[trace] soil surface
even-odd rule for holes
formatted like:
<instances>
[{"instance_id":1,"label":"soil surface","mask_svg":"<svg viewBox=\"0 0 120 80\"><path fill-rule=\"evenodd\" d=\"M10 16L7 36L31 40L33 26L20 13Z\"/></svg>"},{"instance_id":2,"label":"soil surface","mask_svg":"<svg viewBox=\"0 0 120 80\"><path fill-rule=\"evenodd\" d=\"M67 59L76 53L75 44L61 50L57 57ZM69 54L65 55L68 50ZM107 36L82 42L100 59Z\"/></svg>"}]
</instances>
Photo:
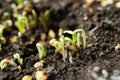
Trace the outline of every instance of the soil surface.
<instances>
[{"instance_id":1,"label":"soil surface","mask_svg":"<svg viewBox=\"0 0 120 80\"><path fill-rule=\"evenodd\" d=\"M41 40L41 35L44 31L41 29L39 24L36 24L36 26L33 26L31 30L27 31L22 37L20 41L22 42L20 43L18 39L18 41L14 43L13 44L10 40L11 37L16 36L18 31L15 25L4 30L4 37L6 38L7 42L6 44L2 45L2 50L0 53L0 60L7 58L9 59L13 57L13 54L17 53L21 54L20 55L23 59L23 65L21 65L21 69L18 69L18 67L9 66L4 69L5 70L0 70L0 80L21 80L23 76L27 75L31 75L32 76L32 80L36 80L35 77L35 72L39 70L44 71L47 75L48 79L46 80L120 80L120 78L113 79L114 75L115 75L115 71L118 71L118 77L120 77L120 50L116 51L115 47L119 42L120 44L120 9L116 8L114 4L114 3L105 7L101 7L100 3L99 2L95 2L91 5L86 8L83 7L84 3L84 1L74 0L40 0L36 3L35 4L34 0L30 0L31 4L39 16L40 12L43 12L48 9L52 12L51 13L48 29L52 29L55 32L57 40L59 38L58 33L59 28L61 28L64 30L68 30L83 29L86 31L87 41L87 48L83 50L82 46L75 52L72 53L73 59L73 63L70 63L68 59L66 62L63 62L62 57L62 55L56 52L55 51L54 47L49 47L49 42L50 38L47 36L48 32L46 32L45 49L47 53L47 56L41 60L44 60L43 67L44 68L34 68L34 64L39 61L38 52L35 44ZM10 12L11 20L12 18L13 24L15 21L12 15L13 11L10 7L11 2L12 3L16 1L12 0L4 0L6 1L1 0L0 3L0 18L2 18L3 13L7 11ZM105 73L103 72L106 71L106 75L108 72L108 77L104 77ZM95 78L96 75L98 78L103 77L100 79ZM31 39L32 37L33 41L31 43Z\"/></svg>"}]
</instances>

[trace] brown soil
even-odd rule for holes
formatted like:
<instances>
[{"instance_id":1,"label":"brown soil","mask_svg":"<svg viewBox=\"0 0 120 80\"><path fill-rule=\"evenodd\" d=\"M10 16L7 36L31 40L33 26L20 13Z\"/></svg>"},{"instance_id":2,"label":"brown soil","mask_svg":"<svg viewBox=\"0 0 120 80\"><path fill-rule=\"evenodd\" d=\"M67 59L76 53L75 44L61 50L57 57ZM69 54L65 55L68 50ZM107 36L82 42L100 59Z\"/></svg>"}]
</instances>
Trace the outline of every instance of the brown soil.
<instances>
[{"instance_id":1,"label":"brown soil","mask_svg":"<svg viewBox=\"0 0 120 80\"><path fill-rule=\"evenodd\" d=\"M46 44L45 48L47 51L47 56L42 60L46 61L44 63L43 69L35 69L33 65L38 61L40 60L38 57L38 52L36 48L35 44L40 41L40 35L43 30L41 30L39 25L35 26L31 31L27 31L26 34L23 35L22 40L22 44L15 43L11 43L9 39L13 36L18 34L17 33L17 29L13 26L10 31L8 28L4 31L4 35L7 40L6 44L2 46L2 50L0 53L0 60L4 59L5 58L11 58L15 52L21 53L20 54L24 61L24 64L20 67L23 69L19 70L15 67L10 66L4 69L5 70L0 70L0 80L21 80L24 75L31 75L33 76L33 80L35 80L35 76L34 75L35 71L39 70L43 70L47 73L48 77L48 80L96 80L89 77L91 76L88 76L88 70L97 66L102 70L103 69L107 70L109 74L109 76L106 80L110 80L110 76L113 74L113 70L120 70L120 49L119 51L115 51L115 47L119 42L120 44L120 9L118 9L113 5L109 5L105 7L101 7L99 3L93 3L90 7L86 8L83 8L83 2L78 0L40 0L44 3L40 2L35 4L32 0L30 0L32 4L34 9L39 13L37 13L38 15L41 11L45 11L46 9L50 9L51 13L49 29L53 29L55 32L57 36L56 38L58 38L58 33L57 33L59 28L63 28L64 30L68 29L70 30L74 30L80 28L85 29L87 36L87 48L85 49L80 48L77 52L73 52L73 64L69 63L69 61L63 62L62 57L59 53L55 53L55 51L53 47L46 46L48 45L49 38L46 39ZM8 11L12 13L12 9L9 7L11 2L6 2L2 0L0 2L0 15L2 18L2 14L6 11ZM30 41L30 37L32 37L36 40L32 42L34 43L29 43ZM91 13L90 10L94 10Z\"/></svg>"}]
</instances>

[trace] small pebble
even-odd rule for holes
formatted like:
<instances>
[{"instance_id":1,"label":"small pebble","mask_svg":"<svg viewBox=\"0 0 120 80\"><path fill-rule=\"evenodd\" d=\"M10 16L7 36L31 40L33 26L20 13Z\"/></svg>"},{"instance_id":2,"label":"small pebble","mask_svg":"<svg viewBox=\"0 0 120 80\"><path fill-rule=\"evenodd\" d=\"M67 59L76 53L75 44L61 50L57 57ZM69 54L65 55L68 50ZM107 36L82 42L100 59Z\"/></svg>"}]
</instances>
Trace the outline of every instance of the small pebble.
<instances>
[{"instance_id":1,"label":"small pebble","mask_svg":"<svg viewBox=\"0 0 120 80\"><path fill-rule=\"evenodd\" d=\"M89 5L90 5L96 0L85 0L85 2Z\"/></svg>"},{"instance_id":2,"label":"small pebble","mask_svg":"<svg viewBox=\"0 0 120 80\"><path fill-rule=\"evenodd\" d=\"M32 76L30 75L26 75L21 79L24 80L32 80Z\"/></svg>"},{"instance_id":3,"label":"small pebble","mask_svg":"<svg viewBox=\"0 0 120 80\"><path fill-rule=\"evenodd\" d=\"M99 57L101 57L105 55L105 53L104 52L100 52Z\"/></svg>"},{"instance_id":4,"label":"small pebble","mask_svg":"<svg viewBox=\"0 0 120 80\"><path fill-rule=\"evenodd\" d=\"M104 78L107 78L109 74L108 73L104 68L102 71L102 73Z\"/></svg>"},{"instance_id":5,"label":"small pebble","mask_svg":"<svg viewBox=\"0 0 120 80\"><path fill-rule=\"evenodd\" d=\"M41 71L37 71L35 74L36 80L47 80L47 74L46 76L45 72Z\"/></svg>"},{"instance_id":6,"label":"small pebble","mask_svg":"<svg viewBox=\"0 0 120 80\"><path fill-rule=\"evenodd\" d=\"M114 3L114 0L101 0L101 6L104 7L108 5L110 5Z\"/></svg>"},{"instance_id":7,"label":"small pebble","mask_svg":"<svg viewBox=\"0 0 120 80\"><path fill-rule=\"evenodd\" d=\"M44 61L42 60L38 62L37 61L34 65L34 68L44 67L43 66Z\"/></svg>"},{"instance_id":8,"label":"small pebble","mask_svg":"<svg viewBox=\"0 0 120 80\"><path fill-rule=\"evenodd\" d=\"M120 2L118 2L115 4L116 8L120 8Z\"/></svg>"},{"instance_id":9,"label":"small pebble","mask_svg":"<svg viewBox=\"0 0 120 80\"><path fill-rule=\"evenodd\" d=\"M42 33L41 36L41 41L45 41L46 37L46 33Z\"/></svg>"},{"instance_id":10,"label":"small pebble","mask_svg":"<svg viewBox=\"0 0 120 80\"><path fill-rule=\"evenodd\" d=\"M48 34L51 39L52 37L52 39L56 37L54 36L56 36L54 31L53 30L49 30Z\"/></svg>"},{"instance_id":11,"label":"small pebble","mask_svg":"<svg viewBox=\"0 0 120 80\"><path fill-rule=\"evenodd\" d=\"M118 51L120 48L120 44L119 43L115 46L115 50Z\"/></svg>"},{"instance_id":12,"label":"small pebble","mask_svg":"<svg viewBox=\"0 0 120 80\"><path fill-rule=\"evenodd\" d=\"M10 41L11 43L15 43L18 42L18 37L16 36L12 36L11 38L10 36Z\"/></svg>"},{"instance_id":13,"label":"small pebble","mask_svg":"<svg viewBox=\"0 0 120 80\"><path fill-rule=\"evenodd\" d=\"M97 66L92 69L97 72L100 70L100 69L101 68Z\"/></svg>"}]
</instances>

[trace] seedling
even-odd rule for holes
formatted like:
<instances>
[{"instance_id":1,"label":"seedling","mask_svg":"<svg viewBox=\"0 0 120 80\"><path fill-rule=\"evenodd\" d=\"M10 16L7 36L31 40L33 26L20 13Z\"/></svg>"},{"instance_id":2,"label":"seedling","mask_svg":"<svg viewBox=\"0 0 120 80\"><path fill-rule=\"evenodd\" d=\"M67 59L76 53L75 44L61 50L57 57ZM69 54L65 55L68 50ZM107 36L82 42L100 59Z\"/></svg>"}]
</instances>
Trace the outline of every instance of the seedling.
<instances>
[{"instance_id":1,"label":"seedling","mask_svg":"<svg viewBox=\"0 0 120 80\"><path fill-rule=\"evenodd\" d=\"M22 7L24 3L25 0L16 0L16 3L18 4L12 3L11 5L11 9L12 7L15 11L16 8L16 10Z\"/></svg>"},{"instance_id":2,"label":"seedling","mask_svg":"<svg viewBox=\"0 0 120 80\"><path fill-rule=\"evenodd\" d=\"M60 42L59 41L55 39L51 39L49 42L50 45L55 47L56 51L61 53L61 47L62 47Z\"/></svg>"},{"instance_id":3,"label":"seedling","mask_svg":"<svg viewBox=\"0 0 120 80\"><path fill-rule=\"evenodd\" d=\"M69 45L70 41L69 43L70 39L69 38L62 36L61 36L59 40L53 39L51 39L49 43L50 45L55 47L56 51L62 54L63 61L65 62L65 61L67 57L67 50L64 48Z\"/></svg>"},{"instance_id":4,"label":"seedling","mask_svg":"<svg viewBox=\"0 0 120 80\"><path fill-rule=\"evenodd\" d=\"M47 29L50 17L50 11L48 10L46 10L45 13L41 13L40 16L39 21L40 19L40 22L43 27L45 32L47 32L48 31L48 27Z\"/></svg>"},{"instance_id":5,"label":"seedling","mask_svg":"<svg viewBox=\"0 0 120 80\"><path fill-rule=\"evenodd\" d=\"M16 0L18 5L19 6L23 5L24 1L25 0Z\"/></svg>"},{"instance_id":6,"label":"seedling","mask_svg":"<svg viewBox=\"0 0 120 80\"><path fill-rule=\"evenodd\" d=\"M2 20L6 20L10 19L10 13L8 12L4 12L2 16Z\"/></svg>"},{"instance_id":7,"label":"seedling","mask_svg":"<svg viewBox=\"0 0 120 80\"><path fill-rule=\"evenodd\" d=\"M72 51L73 49L72 50L71 48L73 45L76 50L76 44L78 48L79 46L80 48L80 44L82 44L83 41L83 48L86 48L86 35L84 30L82 29L78 29L74 31L68 30L64 31L64 33L68 33L68 34L72 35L72 39L68 37L64 37L63 35L58 39L60 40L52 39L51 39L49 43L50 45L55 47L56 51L62 54L63 59L64 63L68 55L66 54L69 54L69 60L71 64L72 62L72 54L71 53L73 52L69 51L71 52L67 52L67 48L70 48ZM81 35L83 39L83 40L81 43Z\"/></svg>"},{"instance_id":8,"label":"seedling","mask_svg":"<svg viewBox=\"0 0 120 80\"><path fill-rule=\"evenodd\" d=\"M67 33L71 35L72 35L72 40L71 38L72 42L71 40L72 44L75 44L76 40L77 42L77 37L75 32L70 30L66 30L62 33Z\"/></svg>"},{"instance_id":9,"label":"seedling","mask_svg":"<svg viewBox=\"0 0 120 80\"><path fill-rule=\"evenodd\" d=\"M37 19L37 15L34 9L32 11L32 15L35 20L37 20L36 17Z\"/></svg>"},{"instance_id":10,"label":"seedling","mask_svg":"<svg viewBox=\"0 0 120 80\"><path fill-rule=\"evenodd\" d=\"M37 20L37 15L34 9L33 8L30 15L28 15L28 18L30 26L34 26L36 24Z\"/></svg>"},{"instance_id":11,"label":"seedling","mask_svg":"<svg viewBox=\"0 0 120 80\"><path fill-rule=\"evenodd\" d=\"M85 50L86 46L86 34L84 30L85 29L78 29L73 31L69 30L64 31L64 33L67 33L72 35L72 42L71 40L72 44L73 45L77 45L79 48L83 41L83 47ZM81 43L80 37L81 39L80 34L80 32L83 39Z\"/></svg>"},{"instance_id":12,"label":"seedling","mask_svg":"<svg viewBox=\"0 0 120 80\"><path fill-rule=\"evenodd\" d=\"M26 30L29 30L29 26L27 17L21 15L17 15L14 17L17 17L17 27L19 31L18 33L18 37L20 37L24 34Z\"/></svg>"},{"instance_id":13,"label":"seedling","mask_svg":"<svg viewBox=\"0 0 120 80\"><path fill-rule=\"evenodd\" d=\"M17 60L20 65L24 64L23 63L23 60L18 53L17 53L13 55L13 58Z\"/></svg>"},{"instance_id":14,"label":"seedling","mask_svg":"<svg viewBox=\"0 0 120 80\"><path fill-rule=\"evenodd\" d=\"M40 43L36 43L36 46L39 53L39 58L42 59L44 57L46 57L46 53L44 48L42 44Z\"/></svg>"},{"instance_id":15,"label":"seedling","mask_svg":"<svg viewBox=\"0 0 120 80\"><path fill-rule=\"evenodd\" d=\"M63 60L65 63L65 59L67 58L67 53L65 53L65 40L64 36L61 36L59 40L61 45L62 51ZM59 46L60 46L60 45L59 44Z\"/></svg>"},{"instance_id":16,"label":"seedling","mask_svg":"<svg viewBox=\"0 0 120 80\"><path fill-rule=\"evenodd\" d=\"M5 28L5 26L4 25L0 25L0 50L2 46L2 44L5 44L6 42L6 40L3 36L3 31Z\"/></svg>"},{"instance_id":17,"label":"seedling","mask_svg":"<svg viewBox=\"0 0 120 80\"><path fill-rule=\"evenodd\" d=\"M77 44L79 48L81 43L80 38L80 32L83 39L82 41L84 50L86 47L86 34L84 29L77 29L74 31L77 35L77 39L78 37L77 42Z\"/></svg>"},{"instance_id":18,"label":"seedling","mask_svg":"<svg viewBox=\"0 0 120 80\"><path fill-rule=\"evenodd\" d=\"M2 70L8 66L9 65L11 65L15 67L18 65L11 59L3 59L2 61L1 59L0 66L1 70Z\"/></svg>"}]
</instances>

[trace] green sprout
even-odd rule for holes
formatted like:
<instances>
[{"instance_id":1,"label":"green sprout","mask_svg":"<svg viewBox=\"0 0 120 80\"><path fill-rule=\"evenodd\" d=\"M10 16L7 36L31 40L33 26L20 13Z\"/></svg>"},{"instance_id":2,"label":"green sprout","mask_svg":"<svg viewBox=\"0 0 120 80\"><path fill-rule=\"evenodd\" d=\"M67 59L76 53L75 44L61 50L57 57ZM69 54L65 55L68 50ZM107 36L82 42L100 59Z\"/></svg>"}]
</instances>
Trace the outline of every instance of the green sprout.
<instances>
[{"instance_id":1,"label":"green sprout","mask_svg":"<svg viewBox=\"0 0 120 80\"><path fill-rule=\"evenodd\" d=\"M11 59L3 59L2 61L1 59L0 66L1 70L2 70L8 66L9 65L11 65L15 67L18 65Z\"/></svg>"},{"instance_id":2,"label":"green sprout","mask_svg":"<svg viewBox=\"0 0 120 80\"><path fill-rule=\"evenodd\" d=\"M49 43L51 46L55 47L55 51L56 51L62 54L63 61L65 62L68 55L69 57L70 64L71 63L73 63L72 58L72 54L71 50L73 50L77 48L78 46L79 48L83 41L83 49L84 48L86 48L86 35L84 30L82 29L78 29L73 31L69 30L64 31L64 33L67 33L72 35L72 39L68 37L66 37L63 35L58 39L60 40L52 39L50 40ZM67 53L67 49L71 48L69 49L72 49L68 52ZM83 40L81 43L81 38L82 36L82 40Z\"/></svg>"},{"instance_id":3,"label":"green sprout","mask_svg":"<svg viewBox=\"0 0 120 80\"><path fill-rule=\"evenodd\" d=\"M78 37L77 42L79 44L77 44L79 48L81 42L80 39L80 32L83 39L82 42L83 40L82 44L83 42L83 47L85 50L86 46L86 34L84 29L77 29L74 31L77 35L77 39Z\"/></svg>"},{"instance_id":4,"label":"green sprout","mask_svg":"<svg viewBox=\"0 0 120 80\"><path fill-rule=\"evenodd\" d=\"M18 6L14 3L13 3L9 6L13 9L14 9Z\"/></svg>"},{"instance_id":5,"label":"green sprout","mask_svg":"<svg viewBox=\"0 0 120 80\"><path fill-rule=\"evenodd\" d=\"M39 21L40 19L40 22L43 27L46 33L48 31L48 27L47 29L50 17L50 11L48 10L46 10L45 13L41 13L40 16Z\"/></svg>"},{"instance_id":6,"label":"green sprout","mask_svg":"<svg viewBox=\"0 0 120 80\"><path fill-rule=\"evenodd\" d=\"M12 6L10 7L14 9L21 8L23 5L25 0L16 0L17 4L13 3L9 6Z\"/></svg>"},{"instance_id":7,"label":"green sprout","mask_svg":"<svg viewBox=\"0 0 120 80\"><path fill-rule=\"evenodd\" d=\"M36 17L37 19L37 15L34 9L32 11L32 15L35 20L37 20Z\"/></svg>"},{"instance_id":8,"label":"green sprout","mask_svg":"<svg viewBox=\"0 0 120 80\"><path fill-rule=\"evenodd\" d=\"M5 28L5 26L4 25L0 25L0 50L2 46L2 44L5 44L6 42L6 40L3 36L3 31Z\"/></svg>"},{"instance_id":9,"label":"green sprout","mask_svg":"<svg viewBox=\"0 0 120 80\"><path fill-rule=\"evenodd\" d=\"M69 51L71 52L67 52L67 48L69 48L71 44L74 45L78 45L76 46L80 47L80 45L83 41L83 48L86 48L86 35L84 30L82 29L78 29L74 31L68 30L64 31L64 33L67 33L72 35L72 39L68 37L66 37L62 35L59 39L60 40L52 39L50 40L49 43L51 46L54 46L56 51L61 53L63 58L64 63L67 57L68 56L69 56L69 60L71 64L73 62L72 59L72 54L71 53L73 52ZM81 35L83 40L81 43ZM66 54L69 53L69 55Z\"/></svg>"},{"instance_id":10,"label":"green sprout","mask_svg":"<svg viewBox=\"0 0 120 80\"><path fill-rule=\"evenodd\" d=\"M8 12L4 12L2 16L2 20L5 20L10 19L10 13Z\"/></svg>"},{"instance_id":11,"label":"green sprout","mask_svg":"<svg viewBox=\"0 0 120 80\"><path fill-rule=\"evenodd\" d=\"M18 53L17 53L13 55L13 58L17 60L20 65L24 64L23 63L23 60Z\"/></svg>"},{"instance_id":12,"label":"green sprout","mask_svg":"<svg viewBox=\"0 0 120 80\"><path fill-rule=\"evenodd\" d=\"M44 48L42 44L40 43L36 43L36 46L39 53L39 58L42 59L44 57L46 57L46 53Z\"/></svg>"},{"instance_id":13,"label":"green sprout","mask_svg":"<svg viewBox=\"0 0 120 80\"><path fill-rule=\"evenodd\" d=\"M55 39L51 39L49 42L50 45L55 47L56 51L59 52L61 51L61 45L60 47L61 43L57 40Z\"/></svg>"},{"instance_id":14,"label":"green sprout","mask_svg":"<svg viewBox=\"0 0 120 80\"><path fill-rule=\"evenodd\" d=\"M72 35L72 39L71 43L74 45L77 45L79 48L80 46L83 42L83 47L85 50L86 46L86 34L84 29L78 29L73 31L69 30L64 31L64 33L67 33ZM82 43L81 41L81 37L82 36L83 41L82 39ZM80 37L80 32L81 34L81 36Z\"/></svg>"},{"instance_id":15,"label":"green sprout","mask_svg":"<svg viewBox=\"0 0 120 80\"><path fill-rule=\"evenodd\" d=\"M18 37L20 37L24 34L26 30L29 30L29 26L27 17L19 15L16 14L15 17L17 17L17 27L19 31L18 33Z\"/></svg>"},{"instance_id":16,"label":"green sprout","mask_svg":"<svg viewBox=\"0 0 120 80\"><path fill-rule=\"evenodd\" d=\"M31 14L32 15L28 15L28 18L30 26L32 26L36 24L37 22L37 15L34 9L32 9Z\"/></svg>"},{"instance_id":17,"label":"green sprout","mask_svg":"<svg viewBox=\"0 0 120 80\"><path fill-rule=\"evenodd\" d=\"M55 47L56 51L61 53L62 55L62 56L64 63L67 57L67 49L66 51L65 47L68 46L69 42L67 42L71 40L70 39L66 37L62 36L61 36L59 40L53 39L52 38L49 42L50 45Z\"/></svg>"},{"instance_id":18,"label":"green sprout","mask_svg":"<svg viewBox=\"0 0 120 80\"><path fill-rule=\"evenodd\" d=\"M18 5L19 6L23 5L23 4L25 0L16 0Z\"/></svg>"},{"instance_id":19,"label":"green sprout","mask_svg":"<svg viewBox=\"0 0 120 80\"><path fill-rule=\"evenodd\" d=\"M67 54L65 52L65 40L64 36L61 36L59 40L61 45L62 53L64 63L66 58L67 58ZM60 45L59 44L59 46L60 46Z\"/></svg>"}]
</instances>

